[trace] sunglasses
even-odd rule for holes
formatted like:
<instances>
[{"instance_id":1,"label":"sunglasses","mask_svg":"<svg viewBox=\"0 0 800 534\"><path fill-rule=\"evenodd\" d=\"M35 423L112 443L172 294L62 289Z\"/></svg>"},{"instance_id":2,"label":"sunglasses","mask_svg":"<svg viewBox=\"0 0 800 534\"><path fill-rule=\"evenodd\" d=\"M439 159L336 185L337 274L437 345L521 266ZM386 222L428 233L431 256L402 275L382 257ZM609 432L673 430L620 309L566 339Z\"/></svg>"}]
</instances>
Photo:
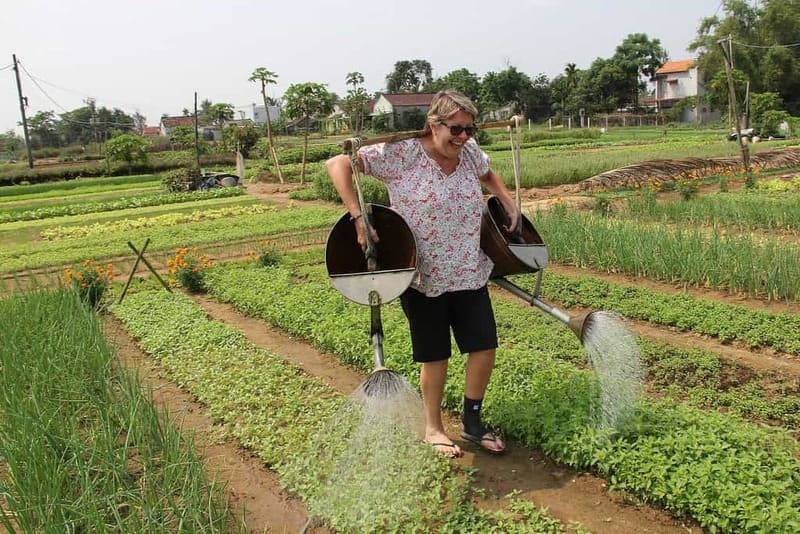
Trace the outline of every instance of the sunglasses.
<instances>
[{"instance_id":1,"label":"sunglasses","mask_svg":"<svg viewBox=\"0 0 800 534\"><path fill-rule=\"evenodd\" d=\"M459 136L462 132L466 133L468 137L473 137L476 133L478 131L478 127L475 125L466 126L466 127L459 125L447 125L443 120L439 123L449 129L450 134L455 137L455 136Z\"/></svg>"}]
</instances>

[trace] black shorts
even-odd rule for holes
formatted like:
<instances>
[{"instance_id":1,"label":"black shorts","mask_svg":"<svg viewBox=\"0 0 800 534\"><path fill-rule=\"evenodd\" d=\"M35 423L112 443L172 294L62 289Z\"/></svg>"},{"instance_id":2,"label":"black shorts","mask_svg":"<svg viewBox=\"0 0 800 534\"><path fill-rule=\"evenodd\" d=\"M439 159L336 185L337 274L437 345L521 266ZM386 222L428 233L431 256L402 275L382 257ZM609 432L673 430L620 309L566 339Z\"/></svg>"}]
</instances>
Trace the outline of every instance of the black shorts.
<instances>
[{"instance_id":1,"label":"black shorts","mask_svg":"<svg viewBox=\"0 0 800 534\"><path fill-rule=\"evenodd\" d=\"M428 362L446 360L451 356L451 328L461 354L498 348L497 329L488 290L485 285L481 289L450 292L434 297L428 297L411 287L400 296L402 307L409 321L413 351L413 359L417 362Z\"/></svg>"}]
</instances>

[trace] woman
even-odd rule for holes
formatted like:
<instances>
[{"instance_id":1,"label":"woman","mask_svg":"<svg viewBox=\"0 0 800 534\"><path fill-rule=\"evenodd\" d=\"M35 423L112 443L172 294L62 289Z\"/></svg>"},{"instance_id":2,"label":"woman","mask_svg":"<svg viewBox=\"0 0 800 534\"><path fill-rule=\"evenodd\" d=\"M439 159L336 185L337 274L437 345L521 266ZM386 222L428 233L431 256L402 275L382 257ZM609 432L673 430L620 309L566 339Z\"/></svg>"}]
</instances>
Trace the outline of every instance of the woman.
<instances>
[{"instance_id":1,"label":"woman","mask_svg":"<svg viewBox=\"0 0 800 534\"><path fill-rule=\"evenodd\" d=\"M443 425L441 407L451 349L450 334L451 328L461 353L468 353L466 372L462 437L493 453L504 453L505 443L483 425L480 415L481 405L493 370L497 343L496 327L487 284L493 264L480 248L480 229L484 201L481 186L499 198L511 221L507 231L513 231L519 219L515 204L500 177L490 169L488 157L475 143L477 109L467 97L453 89L436 93L428 110L424 136L397 142L369 145L358 151L358 169L383 181L388 189L392 207L405 219L414 234L417 244L418 275L400 299L409 322L414 360L421 364L420 382L426 422L425 439L440 453L456 457L464 452L447 436ZM353 221L362 216L352 181L352 168L348 155L338 155L327 161L328 172ZM355 224L359 243L366 247L363 224Z\"/></svg>"}]
</instances>

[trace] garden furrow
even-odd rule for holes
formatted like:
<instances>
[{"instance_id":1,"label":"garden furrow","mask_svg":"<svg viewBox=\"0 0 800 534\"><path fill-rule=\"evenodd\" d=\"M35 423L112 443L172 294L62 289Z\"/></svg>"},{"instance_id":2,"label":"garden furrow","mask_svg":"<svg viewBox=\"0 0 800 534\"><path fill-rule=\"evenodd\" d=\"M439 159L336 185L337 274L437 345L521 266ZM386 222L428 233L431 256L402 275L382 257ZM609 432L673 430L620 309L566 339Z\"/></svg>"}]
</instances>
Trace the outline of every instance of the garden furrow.
<instances>
[{"instance_id":1,"label":"garden furrow","mask_svg":"<svg viewBox=\"0 0 800 534\"><path fill-rule=\"evenodd\" d=\"M174 382L190 390L238 440L279 473L281 482L308 502L314 518L341 532L375 532L429 529L464 532L508 531L564 533L564 526L526 500L511 497L505 510L483 510L475 507L469 473L452 464L416 439L397 432L372 437L362 434L342 439L351 423L341 420L345 397L295 365L251 344L238 329L208 319L203 309L181 294L147 290L129 295L121 304L111 307L141 346L159 361ZM336 483L343 475L350 479L353 472L362 476L344 485ZM338 473L339 455L343 453L349 469ZM377 471L369 467L371 457L382 458ZM361 462L353 463L346 458L356 452ZM329 499L330 483L336 490ZM391 436L390 448L384 440ZM393 506L385 505L389 497Z\"/></svg>"},{"instance_id":2,"label":"garden furrow","mask_svg":"<svg viewBox=\"0 0 800 534\"><path fill-rule=\"evenodd\" d=\"M636 501L622 493L610 491L603 480L586 473L582 473L547 459L540 450L530 449L518 443L510 443L510 452L502 457L491 456L476 451L462 440L456 439L466 451L464 457L455 461L462 467L477 469L475 485L486 492L484 506L502 507L506 500L505 495L512 491L521 492L518 496L531 500L565 523L577 521L590 531L611 533L648 532L686 532L686 527L663 511ZM194 296L193 300L204 308L211 318L240 329L253 344L278 355L312 375L320 378L342 394L350 394L366 376L363 372L344 365L335 357L325 353L258 318L246 316L230 305L205 296ZM460 426L457 414L449 413L446 417L446 427L451 436L459 436ZM365 336L364 347L369 346L369 339Z\"/></svg>"},{"instance_id":3,"label":"garden furrow","mask_svg":"<svg viewBox=\"0 0 800 534\"><path fill-rule=\"evenodd\" d=\"M235 443L207 412L207 407L196 401L192 394L163 378L164 371L155 360L142 351L118 319L108 315L104 317L104 333L109 339L121 364L139 377L143 389L152 392L153 403L164 408L169 419L175 421L181 432L192 436L195 450L201 455L209 473L225 485L232 511L249 532L299 532L309 515L303 501L292 497L282 490L278 477L263 466L261 461Z\"/></svg>"},{"instance_id":4,"label":"garden furrow","mask_svg":"<svg viewBox=\"0 0 800 534\"><path fill-rule=\"evenodd\" d=\"M627 490L677 513L688 513L706 527L736 532L757 524L780 530L799 524L797 507L793 503L800 494L800 464L797 455L797 443L784 431L751 424L731 415L701 410L666 399L641 401L637 416L611 440L595 428L590 414L593 391L591 374L568 362L580 362L582 350L572 334L542 315L520 314L520 306L498 301L495 311L503 342L492 381L503 386L493 390L485 405L487 421L531 447L541 447L550 458L599 473L616 488ZM346 362L367 369L361 338L368 335L365 326L360 329L357 308L335 296L319 267L260 270L234 265L212 269L207 275L207 286L215 296L228 300L247 313L257 315L340 356ZM411 352L400 309L389 304L383 317L387 365L416 381L416 368L411 361L393 355ZM460 404L461 371L465 358L455 353L450 361L453 372L445 394L445 405L455 410Z\"/></svg>"}]
</instances>

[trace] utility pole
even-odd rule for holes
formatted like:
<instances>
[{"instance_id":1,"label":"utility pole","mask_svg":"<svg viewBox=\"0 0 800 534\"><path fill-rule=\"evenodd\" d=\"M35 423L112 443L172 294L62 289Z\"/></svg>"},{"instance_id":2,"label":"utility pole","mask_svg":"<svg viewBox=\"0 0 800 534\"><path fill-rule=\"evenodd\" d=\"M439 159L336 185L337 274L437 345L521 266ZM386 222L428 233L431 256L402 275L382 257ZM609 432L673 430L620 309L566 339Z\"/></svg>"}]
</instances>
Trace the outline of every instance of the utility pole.
<instances>
[{"instance_id":1,"label":"utility pole","mask_svg":"<svg viewBox=\"0 0 800 534\"><path fill-rule=\"evenodd\" d=\"M29 168L33 169L33 161L30 141L25 110L27 103L27 98L22 95L21 83L16 55L12 53L13 63L13 68L15 72L17 86L24 134L24 138L26 147Z\"/></svg>"},{"instance_id":2,"label":"utility pole","mask_svg":"<svg viewBox=\"0 0 800 534\"><path fill-rule=\"evenodd\" d=\"M197 101L197 93L195 90L194 95L194 116L195 138L195 142L196 162L197 168L199 173L200 167L200 162L199 139L198 114Z\"/></svg>"},{"instance_id":3,"label":"utility pole","mask_svg":"<svg viewBox=\"0 0 800 534\"><path fill-rule=\"evenodd\" d=\"M723 56L725 60L725 64L729 93L729 106L734 124L741 155L743 167L747 175L746 182L748 186L752 186L752 180L750 170L750 164L749 149L742 139L740 121L732 72L731 35L718 41L722 49ZM728 44L728 49L724 43L726 40Z\"/></svg>"}]
</instances>

